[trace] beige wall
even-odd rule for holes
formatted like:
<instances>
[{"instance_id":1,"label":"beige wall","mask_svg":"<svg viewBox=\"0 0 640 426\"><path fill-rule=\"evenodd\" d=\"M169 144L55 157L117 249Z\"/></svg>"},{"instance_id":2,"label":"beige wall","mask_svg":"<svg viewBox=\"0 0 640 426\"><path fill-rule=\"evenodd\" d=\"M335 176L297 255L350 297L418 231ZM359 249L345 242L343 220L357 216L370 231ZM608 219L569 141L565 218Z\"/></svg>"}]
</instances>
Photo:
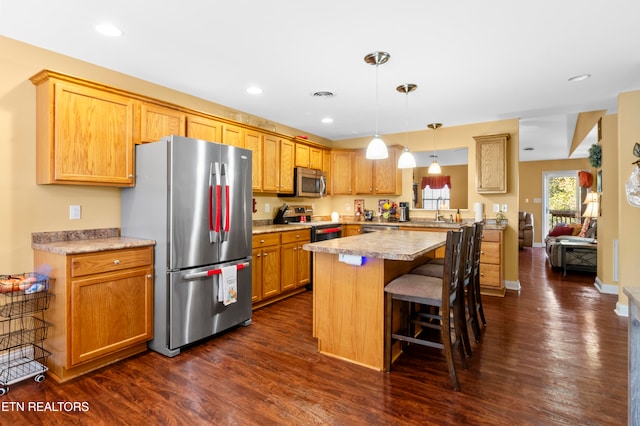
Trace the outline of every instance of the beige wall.
<instances>
[{"instance_id":1,"label":"beige wall","mask_svg":"<svg viewBox=\"0 0 640 426\"><path fill-rule=\"evenodd\" d=\"M596 170L591 168L587 158L583 159L577 159L519 162L520 175L528 177L525 179L521 179L519 183L520 187L519 196L519 205L520 211L526 211L534 214L534 243L544 243L544 237L542 234L542 202L533 202L536 198L541 200L543 196L543 173L547 172L571 170L581 170L588 171L594 175L594 189L595 187L595 174Z\"/></svg>"},{"instance_id":2,"label":"beige wall","mask_svg":"<svg viewBox=\"0 0 640 426\"><path fill-rule=\"evenodd\" d=\"M518 246L517 223L518 201L518 179L519 123L518 119L513 119L449 127L445 125L437 131L438 135L437 143L439 149L450 149L464 147L469 148L468 184L468 203L469 209L462 211L463 217L474 218L472 207L475 202L483 202L487 218L494 218L492 207L494 203L501 204L507 204L508 208L506 215L509 223L505 236L505 279L515 285L518 281ZM502 133L510 133L510 139L508 145L508 192L504 194L477 194L475 187L475 143L474 136L488 135ZM411 151L425 150L425 141L433 140L432 130L426 130L411 132L408 135L404 133L381 135L386 144L408 146ZM335 196L334 207L342 214L354 214L343 209L348 202L352 207L354 198L364 198L367 209L377 205L377 199L383 197L359 197ZM395 201L411 201L412 181L413 169L404 169L403 174L403 191L401 196L393 197ZM335 148L365 148L372 137L365 137L338 141L333 142ZM433 217L433 211L411 210L410 217ZM455 214L455 210L443 211L443 215Z\"/></svg>"},{"instance_id":3,"label":"beige wall","mask_svg":"<svg viewBox=\"0 0 640 426\"><path fill-rule=\"evenodd\" d=\"M619 243L619 302L628 306L627 298L622 292L622 287L640 287L640 280L638 263L640 248L640 208L631 206L626 199L625 185L633 169L632 162L639 159L633 155L634 144L640 141L640 91L620 93L618 100L618 134L617 173L618 179L612 183L612 190L617 191L619 208L617 216ZM603 184L608 184L603 176ZM603 144L603 162L605 153ZM608 203L605 198L602 203Z\"/></svg>"},{"instance_id":4,"label":"beige wall","mask_svg":"<svg viewBox=\"0 0 640 426\"><path fill-rule=\"evenodd\" d=\"M602 120L602 138L600 142L603 151L601 168L602 176L601 211L598 220L598 278L603 284L618 285L614 280L614 244L619 238L618 216L620 197L618 178L618 114L605 115ZM624 197L622 201L626 203Z\"/></svg>"},{"instance_id":5,"label":"beige wall","mask_svg":"<svg viewBox=\"0 0 640 426\"><path fill-rule=\"evenodd\" d=\"M0 36L0 145L0 157L3 161L1 170L0 191L3 207L0 211L0 233L2 240L0 247L0 274L24 272L33 270L33 255L31 247L31 233L35 232L116 227L120 227L120 189L115 188L50 185L35 185L35 86L28 80L31 76L46 68L92 80L126 90L227 118L232 118L237 115L237 111L147 82ZM69 220L69 207L72 203L81 205L83 215L80 220ZM277 132L287 135L297 135L304 132L274 122ZM331 145L331 141L309 134L311 140Z\"/></svg>"}]
</instances>

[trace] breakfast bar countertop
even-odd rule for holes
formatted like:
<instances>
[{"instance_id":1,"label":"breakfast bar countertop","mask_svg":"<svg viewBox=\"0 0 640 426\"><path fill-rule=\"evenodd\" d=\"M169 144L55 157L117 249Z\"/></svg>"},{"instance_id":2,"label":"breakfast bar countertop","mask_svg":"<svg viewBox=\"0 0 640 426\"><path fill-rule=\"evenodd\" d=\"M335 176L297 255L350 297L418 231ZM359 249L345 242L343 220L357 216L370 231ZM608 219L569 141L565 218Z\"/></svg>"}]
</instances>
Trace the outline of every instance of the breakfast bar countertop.
<instances>
[{"instance_id":1,"label":"breakfast bar countertop","mask_svg":"<svg viewBox=\"0 0 640 426\"><path fill-rule=\"evenodd\" d=\"M383 230L354 236L304 244L302 248L309 251L333 254L340 254L360 256L391 260L412 261L427 253L445 245L447 233L439 232L406 231L392 230Z\"/></svg>"}]
</instances>

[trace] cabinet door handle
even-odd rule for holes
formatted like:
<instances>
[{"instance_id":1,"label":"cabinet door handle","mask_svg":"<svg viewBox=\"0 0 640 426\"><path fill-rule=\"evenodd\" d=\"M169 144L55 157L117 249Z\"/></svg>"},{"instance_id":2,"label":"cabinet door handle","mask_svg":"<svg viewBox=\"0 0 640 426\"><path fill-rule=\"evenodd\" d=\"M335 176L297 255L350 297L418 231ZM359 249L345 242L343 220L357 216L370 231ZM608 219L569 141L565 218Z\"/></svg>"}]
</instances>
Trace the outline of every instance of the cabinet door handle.
<instances>
[{"instance_id":1,"label":"cabinet door handle","mask_svg":"<svg viewBox=\"0 0 640 426\"><path fill-rule=\"evenodd\" d=\"M264 257L266 257L268 254L269 253L264 253Z\"/></svg>"},{"instance_id":2,"label":"cabinet door handle","mask_svg":"<svg viewBox=\"0 0 640 426\"><path fill-rule=\"evenodd\" d=\"M265 242L262 238L260 241L260 243L264 243Z\"/></svg>"},{"instance_id":3,"label":"cabinet door handle","mask_svg":"<svg viewBox=\"0 0 640 426\"><path fill-rule=\"evenodd\" d=\"M257 254L256 257L261 257L261 254Z\"/></svg>"},{"instance_id":4,"label":"cabinet door handle","mask_svg":"<svg viewBox=\"0 0 640 426\"><path fill-rule=\"evenodd\" d=\"M297 247L295 247L294 246L293 251L296 251L297 249Z\"/></svg>"},{"instance_id":5,"label":"cabinet door handle","mask_svg":"<svg viewBox=\"0 0 640 426\"><path fill-rule=\"evenodd\" d=\"M152 274L148 274L147 277L149 279L153 278L153 275Z\"/></svg>"},{"instance_id":6,"label":"cabinet door handle","mask_svg":"<svg viewBox=\"0 0 640 426\"><path fill-rule=\"evenodd\" d=\"M117 265L121 264L120 263L120 260L116 259L115 261L114 259L114 264Z\"/></svg>"}]
</instances>

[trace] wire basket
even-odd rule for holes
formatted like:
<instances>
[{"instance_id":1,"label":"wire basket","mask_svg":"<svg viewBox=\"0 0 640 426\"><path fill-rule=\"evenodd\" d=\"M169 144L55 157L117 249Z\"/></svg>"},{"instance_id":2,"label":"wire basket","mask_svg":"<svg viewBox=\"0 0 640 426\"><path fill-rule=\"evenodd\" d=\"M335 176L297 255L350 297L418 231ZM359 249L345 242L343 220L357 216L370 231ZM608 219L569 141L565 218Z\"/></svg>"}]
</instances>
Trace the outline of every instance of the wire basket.
<instances>
[{"instance_id":1,"label":"wire basket","mask_svg":"<svg viewBox=\"0 0 640 426\"><path fill-rule=\"evenodd\" d=\"M0 352L26 343L39 342L46 340L48 328L50 324L43 320L32 316L27 316L0 321Z\"/></svg>"},{"instance_id":2,"label":"wire basket","mask_svg":"<svg viewBox=\"0 0 640 426\"><path fill-rule=\"evenodd\" d=\"M24 292L25 294L29 294L48 291L49 287L49 277L45 275L33 272L22 273L24 274L2 275L0 273L0 294L9 294L17 292Z\"/></svg>"},{"instance_id":3,"label":"wire basket","mask_svg":"<svg viewBox=\"0 0 640 426\"><path fill-rule=\"evenodd\" d=\"M0 275L0 317L6 317L21 316L29 313L41 311L48 309L51 295L48 292L50 281L48 277L37 273L32 272L28 273L11 275Z\"/></svg>"},{"instance_id":4,"label":"wire basket","mask_svg":"<svg viewBox=\"0 0 640 426\"><path fill-rule=\"evenodd\" d=\"M38 345L29 344L9 350L6 354L0 356L0 384L5 385L9 385L27 378L45 373L48 369L46 366L46 359L52 354Z\"/></svg>"}]
</instances>

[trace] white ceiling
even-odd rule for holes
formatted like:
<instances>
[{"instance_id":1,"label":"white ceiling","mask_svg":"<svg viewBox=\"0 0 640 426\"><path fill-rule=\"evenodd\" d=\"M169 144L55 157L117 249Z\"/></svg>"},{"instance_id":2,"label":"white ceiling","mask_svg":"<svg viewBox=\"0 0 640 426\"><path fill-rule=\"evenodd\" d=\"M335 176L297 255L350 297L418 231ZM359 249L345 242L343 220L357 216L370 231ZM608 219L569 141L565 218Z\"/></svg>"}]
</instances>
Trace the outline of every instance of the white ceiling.
<instances>
[{"instance_id":1,"label":"white ceiling","mask_svg":"<svg viewBox=\"0 0 640 426\"><path fill-rule=\"evenodd\" d=\"M0 0L0 34L130 75L334 140L373 135L376 123L376 68L364 62L364 56L377 50L391 53L390 61L378 67L379 130L382 135L401 131L425 129L429 122L440 122L448 126L520 117L520 159L526 161L567 157L578 112L604 109L616 113L618 92L640 89L640 2L636 0L540 0L536 1L490 0L427 1L423 0L334 0L314 1L292 0L111 0L107 2L79 0ZM125 31L121 38L107 38L94 32L94 26L107 20ZM395 88L405 82L419 85L408 99ZM593 75L586 81L570 83L567 78L584 72ZM264 91L259 97L244 92L249 85L260 85ZM313 97L315 91L332 91L332 98ZM594 140L592 135L583 146L581 157ZM335 122L325 125L319 120L330 115ZM534 147L535 151L523 151L523 147Z\"/></svg>"}]
</instances>

